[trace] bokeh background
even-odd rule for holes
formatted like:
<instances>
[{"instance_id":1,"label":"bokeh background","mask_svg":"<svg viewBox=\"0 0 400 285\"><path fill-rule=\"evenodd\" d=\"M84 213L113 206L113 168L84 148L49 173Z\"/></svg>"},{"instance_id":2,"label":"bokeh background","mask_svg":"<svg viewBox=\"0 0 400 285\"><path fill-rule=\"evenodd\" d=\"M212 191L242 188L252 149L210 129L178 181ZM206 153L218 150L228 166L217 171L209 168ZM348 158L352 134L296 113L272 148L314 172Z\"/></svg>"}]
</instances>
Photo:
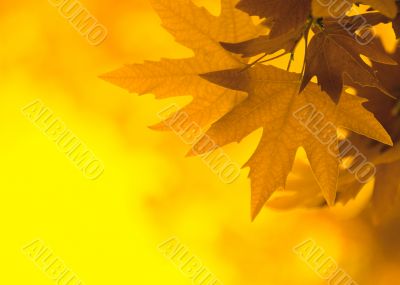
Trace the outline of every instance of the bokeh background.
<instances>
[{"instance_id":1,"label":"bokeh background","mask_svg":"<svg viewBox=\"0 0 400 285\"><path fill-rule=\"evenodd\" d=\"M107 40L97 48L89 45L47 1L0 1L0 96L1 155L0 176L1 264L0 284L54 284L21 250L22 246L40 238L87 284L191 284L190 280L157 250L157 245L173 236L177 237L226 285L244 285L272 284L276 285L325 284L309 267L292 252L292 248L307 239L314 239L358 284L400 284L400 223L394 219L376 227L360 212L370 195L370 189L365 189L360 197L349 205L328 210L300 210L281 212L265 209L255 222L250 222L250 191L246 168L233 185L225 185L197 158L185 158L188 147L172 133L158 133L146 127L157 122L157 112L170 103L185 104L190 98L155 101L152 95L137 96L101 80L97 76L125 64L158 59L162 57L179 58L191 55L191 51L177 44L161 26L159 19L146 0L93 1L87 0L81 2L110 31ZM62 119L68 126L105 164L104 174L96 181L87 180L44 134L22 115L21 108L39 98ZM243 164L255 148L260 133L256 132L240 144L226 147L226 152L236 161ZM392 33L383 25L380 29L388 49L393 49ZM216 0L196 1L217 15L219 6Z\"/></svg>"}]
</instances>

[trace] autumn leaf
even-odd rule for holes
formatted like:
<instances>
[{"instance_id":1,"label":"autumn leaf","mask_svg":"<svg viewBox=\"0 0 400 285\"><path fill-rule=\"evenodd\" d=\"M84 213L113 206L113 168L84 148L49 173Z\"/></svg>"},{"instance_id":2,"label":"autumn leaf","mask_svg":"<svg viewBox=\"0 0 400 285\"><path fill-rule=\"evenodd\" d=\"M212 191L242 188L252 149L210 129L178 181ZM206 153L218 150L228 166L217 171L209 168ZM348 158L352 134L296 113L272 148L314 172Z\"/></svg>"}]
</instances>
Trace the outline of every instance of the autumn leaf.
<instances>
[{"instance_id":1,"label":"autumn leaf","mask_svg":"<svg viewBox=\"0 0 400 285\"><path fill-rule=\"evenodd\" d=\"M360 56L360 54L375 62L393 65L398 64L386 54L384 50L373 41L363 44L363 40L357 35L344 30L340 25L335 22L331 22L323 28L319 30L315 29L316 33L309 43L306 59L306 66L301 89L302 91L315 74L318 80L318 84L321 85L322 90L327 92L336 103L342 93L344 76L348 76L351 80L360 85L365 86L369 86L378 88L389 96L391 96L381 84L375 74L373 69L364 62Z\"/></svg>"},{"instance_id":2,"label":"autumn leaf","mask_svg":"<svg viewBox=\"0 0 400 285\"><path fill-rule=\"evenodd\" d=\"M249 96L231 111L211 126L206 135L212 139L218 145L222 146L234 142L239 142L252 132L259 128L263 128L263 134L257 149L245 166L250 168L250 176L252 188L252 217L255 218L273 192L280 188L285 188L285 184L293 163L297 149L302 146L305 150L318 183L327 202L331 205L335 202L339 161L336 156L330 153L327 146L321 142L318 137L312 135L293 114L312 106L325 115L318 124L332 126L332 128L326 128L324 136L333 137L333 142L337 140L336 129L341 126L391 145L390 138L382 127L374 118L372 114L363 109L362 104L363 100L349 94L345 94L337 107L330 99L328 95L320 91L316 84L309 84L299 96L300 74L292 73L270 66L258 65L246 71L236 70L219 71L203 75L207 79L219 85L236 90L247 92ZM208 150L204 149L198 150L203 141L201 139L194 147L192 152L202 154Z\"/></svg>"},{"instance_id":3,"label":"autumn leaf","mask_svg":"<svg viewBox=\"0 0 400 285\"><path fill-rule=\"evenodd\" d=\"M328 0L312 0L312 12L313 16L317 18L322 17L339 17L343 16L346 12L350 10L352 6L352 3L357 3L362 2L362 3L370 6L379 11L384 15L390 18L395 18L397 13L396 0L365 0L361 1L355 0L338 0L334 1Z\"/></svg>"},{"instance_id":4,"label":"autumn leaf","mask_svg":"<svg viewBox=\"0 0 400 285\"><path fill-rule=\"evenodd\" d=\"M131 92L142 94L153 93L159 99L163 98L188 95L193 97L192 102L181 110L190 116L191 120L202 126L209 124L223 115L244 98L244 94L211 84L197 75L199 74L226 69L244 67L246 61L222 48L219 42L240 42L257 36L260 29L253 24L249 16L235 8L237 1L233 0L221 0L221 14L217 17L212 15L206 10L195 5L189 0L168 1L164 0L151 0L152 5L161 18L163 26L175 37L176 41L193 50L195 54L194 58L178 59L163 59L157 63L148 61L142 64L130 64L102 76L100 77ZM160 129L167 129L166 124L161 123L154 127Z\"/></svg>"},{"instance_id":5,"label":"autumn leaf","mask_svg":"<svg viewBox=\"0 0 400 285\"><path fill-rule=\"evenodd\" d=\"M317 187L310 187L309 191L299 192L292 188L290 196L275 197L268 206L291 208L295 206L319 207L325 204L332 205L338 201L345 202L356 196L360 189L360 183L342 169L341 151L338 130L344 128L354 132L349 137L377 166L376 180L381 181L389 176L395 177L391 169L396 170L400 157L400 142L393 149L382 144L392 145L392 140L375 116L387 127L392 138L398 143L398 134L391 132L399 127L393 118L387 115L400 110L400 104L391 106L394 95L397 91L375 72L383 66L397 70L397 64L376 41L363 42L360 19L366 19L370 25L392 22L395 30L397 19L391 20L397 13L388 10L394 2L362 1L380 11L351 17L315 19L315 3L310 0L221 0L221 12L217 17L188 0L150 0L166 30L172 34L177 42L191 49L195 55L190 58L147 61L142 64L130 64L101 77L136 94L153 93L157 99L190 95L194 99L178 113L184 111L191 121L205 128L212 125L203 138L212 138L214 145L222 146L234 142L238 142L257 129L262 128L263 134L255 152L245 166L249 166L252 192L252 214L253 220L265 204L277 190L286 189L287 179L299 148L305 149ZM303 37L310 40L307 50L302 74L293 73L270 66L262 65L260 59L250 63L248 58L262 53L268 55L282 50L283 54L294 53L298 43ZM366 99L344 93L342 88L349 85L355 87L361 96L365 95L362 90L373 90L373 96L381 96L383 101L375 101L368 95ZM388 189L382 186L375 193L384 192L381 200L374 198L375 203L384 204L386 200L394 197L396 183L394 177ZM192 147L191 154L201 154L208 151L201 147L202 138ZM172 114L166 121L153 127L164 131L176 114ZM304 120L314 127L323 127L317 132L311 132L304 124ZM258 16L262 20L260 25L255 25L251 16ZM316 75L319 86L310 80ZM296 183L310 184L297 178ZM271 29L267 35L265 27ZM310 15L312 6L314 18Z\"/></svg>"}]
</instances>

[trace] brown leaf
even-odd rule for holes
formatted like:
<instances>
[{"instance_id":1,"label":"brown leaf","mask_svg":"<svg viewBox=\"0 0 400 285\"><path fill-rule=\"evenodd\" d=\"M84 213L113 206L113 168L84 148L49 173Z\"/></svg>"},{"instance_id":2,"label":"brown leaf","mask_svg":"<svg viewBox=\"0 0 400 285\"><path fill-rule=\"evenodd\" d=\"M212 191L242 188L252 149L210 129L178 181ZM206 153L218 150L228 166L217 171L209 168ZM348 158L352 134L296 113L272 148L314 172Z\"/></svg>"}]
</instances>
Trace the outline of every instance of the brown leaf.
<instances>
[{"instance_id":1,"label":"brown leaf","mask_svg":"<svg viewBox=\"0 0 400 285\"><path fill-rule=\"evenodd\" d=\"M378 88L390 97L390 94L386 91L377 78L373 69L364 62L360 56L361 55L365 56L373 61L386 64L394 65L398 64L386 54L382 48L373 41L363 45L361 39L358 35L347 32L342 27L335 23L325 26L325 29L318 31L315 36L311 39L306 56L306 66L301 88L302 91L315 74L318 80L318 84L321 85L322 90L327 92L335 102L338 102L341 92L342 94L344 75L348 76L353 82L363 86L369 86Z\"/></svg>"}]
</instances>

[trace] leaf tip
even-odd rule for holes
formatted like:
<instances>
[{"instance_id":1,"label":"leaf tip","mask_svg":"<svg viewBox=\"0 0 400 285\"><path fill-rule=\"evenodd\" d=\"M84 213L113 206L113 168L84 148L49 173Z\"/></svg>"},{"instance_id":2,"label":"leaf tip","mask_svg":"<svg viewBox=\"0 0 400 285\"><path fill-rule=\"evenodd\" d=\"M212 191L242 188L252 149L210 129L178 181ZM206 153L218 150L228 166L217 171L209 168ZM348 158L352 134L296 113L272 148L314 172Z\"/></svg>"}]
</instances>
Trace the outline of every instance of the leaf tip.
<instances>
[{"instance_id":1,"label":"leaf tip","mask_svg":"<svg viewBox=\"0 0 400 285\"><path fill-rule=\"evenodd\" d=\"M192 147L186 154L185 156L186 158L193 157L199 154L197 153L196 152Z\"/></svg>"},{"instance_id":2,"label":"leaf tip","mask_svg":"<svg viewBox=\"0 0 400 285\"><path fill-rule=\"evenodd\" d=\"M252 211L251 214L251 222L254 222L259 213L260 212L256 212Z\"/></svg>"},{"instance_id":3,"label":"leaf tip","mask_svg":"<svg viewBox=\"0 0 400 285\"><path fill-rule=\"evenodd\" d=\"M252 204L251 213L251 222L254 222L257 217L260 213L265 203L264 203L256 202L258 203L254 203Z\"/></svg>"},{"instance_id":4,"label":"leaf tip","mask_svg":"<svg viewBox=\"0 0 400 285\"><path fill-rule=\"evenodd\" d=\"M335 193L327 194L329 195L324 195L325 197L326 202L328 206L329 207L331 207L335 206L336 196L336 191Z\"/></svg>"}]
</instances>

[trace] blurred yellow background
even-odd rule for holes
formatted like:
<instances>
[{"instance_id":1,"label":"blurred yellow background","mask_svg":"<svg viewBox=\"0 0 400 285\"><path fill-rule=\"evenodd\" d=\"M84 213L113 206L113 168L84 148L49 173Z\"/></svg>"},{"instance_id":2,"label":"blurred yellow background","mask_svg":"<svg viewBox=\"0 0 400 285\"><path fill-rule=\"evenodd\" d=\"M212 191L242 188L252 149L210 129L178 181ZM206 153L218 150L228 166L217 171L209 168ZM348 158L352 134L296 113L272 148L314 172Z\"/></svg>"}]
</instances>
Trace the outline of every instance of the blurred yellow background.
<instances>
[{"instance_id":1,"label":"blurred yellow background","mask_svg":"<svg viewBox=\"0 0 400 285\"><path fill-rule=\"evenodd\" d=\"M22 247L39 238L86 284L192 284L157 248L159 244L174 236L187 246L222 283L228 285L248 285L269 284L274 285L327 284L292 252L292 248L307 239L313 239L359 284L400 284L400 256L399 221L375 227L359 213L360 205L328 210L300 210L280 213L265 209L254 223L250 223L250 191L246 168L233 185L225 185L197 158L184 158L188 148L172 133L157 133L146 127L158 121L157 113L170 103L184 104L189 98L172 99L157 101L150 95L138 97L99 79L99 75L127 63L157 60L162 57L179 58L191 55L191 51L177 44L160 25L160 20L147 2L138 0L100 1L85 0L81 3L109 30L106 41L97 47L90 46L47 1L0 1L0 30L2 37L0 46L1 138L2 157L0 169L1 263L0 284L54 284L52 280L23 253ZM105 171L96 181L86 179L43 133L22 115L21 109L36 99L42 100L96 155L104 163ZM226 150L235 162L243 164L255 148L260 133L256 133L237 146L228 146ZM194 1L207 7L218 14L219 4L214 1Z\"/></svg>"}]
</instances>

